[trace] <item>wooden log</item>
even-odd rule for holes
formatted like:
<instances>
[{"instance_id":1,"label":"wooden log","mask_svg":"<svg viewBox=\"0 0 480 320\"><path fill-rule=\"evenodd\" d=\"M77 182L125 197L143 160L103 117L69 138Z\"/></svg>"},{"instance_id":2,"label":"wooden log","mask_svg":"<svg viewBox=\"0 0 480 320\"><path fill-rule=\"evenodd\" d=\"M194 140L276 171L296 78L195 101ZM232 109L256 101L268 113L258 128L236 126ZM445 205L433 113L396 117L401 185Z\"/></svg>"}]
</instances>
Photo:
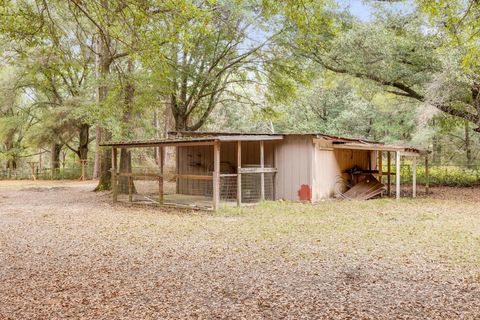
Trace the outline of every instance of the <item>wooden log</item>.
<instances>
[{"instance_id":1,"label":"wooden log","mask_svg":"<svg viewBox=\"0 0 480 320\"><path fill-rule=\"evenodd\" d=\"M242 192L241 185L241 168L242 160L241 141L238 141L237 144L237 193L236 198L237 202L237 206L241 206L241 196Z\"/></svg>"},{"instance_id":2,"label":"wooden log","mask_svg":"<svg viewBox=\"0 0 480 320\"><path fill-rule=\"evenodd\" d=\"M217 140L214 144L213 148L214 156L214 161L213 182L213 208L215 211L218 210L220 201L220 144Z\"/></svg>"}]
</instances>

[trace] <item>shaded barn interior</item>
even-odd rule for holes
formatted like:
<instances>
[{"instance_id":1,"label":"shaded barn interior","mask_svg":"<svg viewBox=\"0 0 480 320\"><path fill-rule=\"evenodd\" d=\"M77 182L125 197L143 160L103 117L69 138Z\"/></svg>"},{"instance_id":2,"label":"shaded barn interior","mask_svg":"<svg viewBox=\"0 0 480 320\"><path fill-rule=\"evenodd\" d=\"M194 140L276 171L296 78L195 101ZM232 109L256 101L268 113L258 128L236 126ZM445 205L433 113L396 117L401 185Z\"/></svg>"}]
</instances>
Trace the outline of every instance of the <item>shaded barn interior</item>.
<instances>
[{"instance_id":1,"label":"shaded barn interior","mask_svg":"<svg viewBox=\"0 0 480 320\"><path fill-rule=\"evenodd\" d=\"M177 147L177 172L180 177L184 176L185 178L179 178L177 185L177 193L187 195L192 195L209 197L213 197L213 185L211 181L207 180L197 180L189 179L193 176L212 176L214 171L214 146L191 146ZM220 146L220 199L224 201L235 201L237 194L237 176L239 167L248 168L261 168L260 141L241 141L241 167L237 161L238 155L238 142L222 142ZM242 176L241 201L246 203L259 201L261 196L260 191L260 175L253 173L249 174L245 173ZM264 148L264 162L263 166L267 168L274 168L274 142L270 141L263 142ZM266 174L265 181L265 199L274 200L273 179L273 173L271 174Z\"/></svg>"}]
</instances>

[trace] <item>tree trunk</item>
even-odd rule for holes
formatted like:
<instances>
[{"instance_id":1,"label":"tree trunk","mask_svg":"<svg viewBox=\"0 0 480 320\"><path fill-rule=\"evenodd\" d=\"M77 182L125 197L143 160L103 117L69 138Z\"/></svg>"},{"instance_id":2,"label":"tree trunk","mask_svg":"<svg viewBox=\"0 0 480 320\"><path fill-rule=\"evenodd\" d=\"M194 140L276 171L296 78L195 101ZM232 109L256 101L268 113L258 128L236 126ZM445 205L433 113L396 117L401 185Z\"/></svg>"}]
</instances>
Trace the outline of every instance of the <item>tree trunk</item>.
<instances>
[{"instance_id":1,"label":"tree trunk","mask_svg":"<svg viewBox=\"0 0 480 320\"><path fill-rule=\"evenodd\" d=\"M187 131L187 118L182 114L177 114L175 117L175 130L178 132Z\"/></svg>"},{"instance_id":2,"label":"tree trunk","mask_svg":"<svg viewBox=\"0 0 480 320\"><path fill-rule=\"evenodd\" d=\"M101 134L100 127L98 126L96 126L96 133L95 138L96 142L95 144L96 148L95 149L95 153L94 168L93 177L94 179L98 179L100 175L99 173L100 171L100 154L99 143Z\"/></svg>"},{"instance_id":3,"label":"tree trunk","mask_svg":"<svg viewBox=\"0 0 480 320\"><path fill-rule=\"evenodd\" d=\"M471 147L470 128L470 122L467 120L464 121L465 125L464 129L465 135L464 139L465 141L465 148L467 165L471 165L472 163L472 152Z\"/></svg>"},{"instance_id":4,"label":"tree trunk","mask_svg":"<svg viewBox=\"0 0 480 320\"><path fill-rule=\"evenodd\" d=\"M432 140L433 147L432 154L432 163L435 164L441 164L442 160L442 145L440 140L436 133Z\"/></svg>"},{"instance_id":5,"label":"tree trunk","mask_svg":"<svg viewBox=\"0 0 480 320\"><path fill-rule=\"evenodd\" d=\"M125 173L131 173L132 171L132 166L131 151L126 149L122 148L120 152L120 164L119 166L120 172ZM128 181L128 177L124 176L120 176L118 179L118 193L123 194L128 194L129 190ZM134 184L132 180L132 193L136 193L136 189Z\"/></svg>"},{"instance_id":6,"label":"tree trunk","mask_svg":"<svg viewBox=\"0 0 480 320\"><path fill-rule=\"evenodd\" d=\"M55 171L60 168L60 159L61 145L56 143L53 143L51 147L51 165L52 173Z\"/></svg>"},{"instance_id":7,"label":"tree trunk","mask_svg":"<svg viewBox=\"0 0 480 320\"><path fill-rule=\"evenodd\" d=\"M99 150L99 181L97 186L95 191L111 190L111 171L110 173L111 165L111 150L107 148ZM109 139L110 134L107 130L102 128L101 131L101 135L103 140L99 142L101 142L110 140Z\"/></svg>"},{"instance_id":8,"label":"tree trunk","mask_svg":"<svg viewBox=\"0 0 480 320\"><path fill-rule=\"evenodd\" d=\"M160 127L158 114L158 110L154 108L153 113L153 123L152 123L155 129L155 135L156 139L159 139L160 137L160 132L159 134ZM158 165L160 164L160 147L155 147L154 150L155 156L155 160Z\"/></svg>"},{"instance_id":9,"label":"tree trunk","mask_svg":"<svg viewBox=\"0 0 480 320\"><path fill-rule=\"evenodd\" d=\"M108 93L108 88L106 84L106 79L110 71L110 65L112 61L108 49L109 43L105 42L110 40L103 37L99 37L97 43L99 47L98 53L99 55L97 62L98 62L98 78L101 82L98 88L97 100L99 107L106 100ZM111 151L107 148L101 149L97 149L99 166L99 181L95 191L110 190L111 188L111 174L110 170L111 166ZM99 131L100 137L97 136L97 143L99 144L107 141L111 139L111 134L107 129L99 127Z\"/></svg>"},{"instance_id":10,"label":"tree trunk","mask_svg":"<svg viewBox=\"0 0 480 320\"><path fill-rule=\"evenodd\" d=\"M123 124L123 137L128 137L132 132L132 125L131 123L134 94L135 89L133 84L129 79L124 88L124 101ZM125 149L121 149L120 156L120 172L125 173L132 173L132 166L131 151ZM129 184L128 177L120 176L118 180L118 193L128 193L129 189ZM128 75L132 75L134 67L133 61L129 59L128 64ZM132 180L132 193L135 193L136 191L135 187Z\"/></svg>"},{"instance_id":11,"label":"tree trunk","mask_svg":"<svg viewBox=\"0 0 480 320\"><path fill-rule=\"evenodd\" d=\"M7 161L7 168L11 170L16 170L17 168L17 164L16 160L12 159L11 159Z\"/></svg>"},{"instance_id":12,"label":"tree trunk","mask_svg":"<svg viewBox=\"0 0 480 320\"><path fill-rule=\"evenodd\" d=\"M90 126L87 124L81 124L80 126L79 139L78 149L78 153L80 160L87 160L88 158L88 154L89 134L89 130Z\"/></svg>"}]
</instances>

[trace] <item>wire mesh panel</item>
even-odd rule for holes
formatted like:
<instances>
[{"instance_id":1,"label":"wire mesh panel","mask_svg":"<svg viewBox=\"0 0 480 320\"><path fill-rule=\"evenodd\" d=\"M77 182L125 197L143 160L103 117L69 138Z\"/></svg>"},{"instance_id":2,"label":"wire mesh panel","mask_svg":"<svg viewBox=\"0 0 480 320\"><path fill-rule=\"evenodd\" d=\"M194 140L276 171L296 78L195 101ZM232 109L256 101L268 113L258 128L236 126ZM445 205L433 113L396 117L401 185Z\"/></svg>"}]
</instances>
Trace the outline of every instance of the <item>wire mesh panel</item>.
<instances>
[{"instance_id":1,"label":"wire mesh panel","mask_svg":"<svg viewBox=\"0 0 480 320\"><path fill-rule=\"evenodd\" d=\"M116 180L117 200L141 203L164 204L203 208L212 208L214 204L213 195L214 176L213 169L213 145L163 147L163 149L154 148L130 149L132 151L120 150ZM241 173L241 203L254 203L262 200L262 175L264 178L264 200L274 200L274 170L262 173L260 165L245 165L244 168L252 169ZM237 183L238 179L236 164L228 152L219 163L220 175L219 187L220 201L232 204L236 203L238 187ZM163 159L163 168L161 163L160 159Z\"/></svg>"},{"instance_id":2,"label":"wire mesh panel","mask_svg":"<svg viewBox=\"0 0 480 320\"><path fill-rule=\"evenodd\" d=\"M243 203L253 203L261 201L261 173L243 173L242 176L242 186L241 190ZM264 173L264 185L265 191L264 195L266 200L274 200L274 173Z\"/></svg>"},{"instance_id":3,"label":"wire mesh panel","mask_svg":"<svg viewBox=\"0 0 480 320\"><path fill-rule=\"evenodd\" d=\"M233 175L224 175L220 177L220 200L223 201L236 201L237 193L237 175L235 174Z\"/></svg>"},{"instance_id":4,"label":"wire mesh panel","mask_svg":"<svg viewBox=\"0 0 480 320\"><path fill-rule=\"evenodd\" d=\"M207 209L212 207L212 196L213 176L202 162L208 162L209 148L195 148L163 147L163 175L161 163L161 152L154 149L133 149L130 155L123 153L131 159L128 165L119 165L117 181L118 200L127 202L161 204ZM190 154L195 154L195 161L191 160ZM178 158L179 150L182 157Z\"/></svg>"}]
</instances>

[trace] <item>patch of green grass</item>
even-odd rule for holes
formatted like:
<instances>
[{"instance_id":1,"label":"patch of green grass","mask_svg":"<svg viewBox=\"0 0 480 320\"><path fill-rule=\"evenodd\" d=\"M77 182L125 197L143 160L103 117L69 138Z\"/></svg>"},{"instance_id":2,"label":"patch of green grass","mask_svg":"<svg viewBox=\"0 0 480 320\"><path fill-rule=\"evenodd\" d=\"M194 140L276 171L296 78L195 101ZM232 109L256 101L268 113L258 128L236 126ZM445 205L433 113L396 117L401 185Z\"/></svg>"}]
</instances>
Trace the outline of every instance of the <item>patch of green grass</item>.
<instances>
[{"instance_id":1,"label":"patch of green grass","mask_svg":"<svg viewBox=\"0 0 480 320\"><path fill-rule=\"evenodd\" d=\"M340 253L356 255L360 252L368 252L369 258L376 256L386 257L393 260L409 258L435 260L445 263L480 263L480 216L469 214L473 209L474 204L453 202L446 204L444 200L424 199L406 199L399 201L388 199L379 199L365 202L347 201L327 201L314 205L284 202L265 202L253 208L227 208L218 213L218 217L225 217L235 216L239 219L230 231L252 241L260 240L275 243L287 242L306 247L319 243L334 255ZM316 255L315 250L308 250L301 255Z\"/></svg>"},{"instance_id":2,"label":"patch of green grass","mask_svg":"<svg viewBox=\"0 0 480 320\"><path fill-rule=\"evenodd\" d=\"M480 266L480 214L475 203L441 199L402 199L398 201L387 198L361 202L357 201L326 201L314 205L289 202L265 202L253 207L226 207L215 213L198 214L154 213L141 214L133 212L127 215L128 219L112 230L101 230L110 239L119 239L129 245L138 245L159 238L189 246L193 243L202 247L197 254L202 254L203 250L212 250L216 252L233 252L240 255L254 255L262 259L286 259L291 261L331 259L340 257L354 261L368 261L380 259L400 264L426 261L455 266ZM114 233L120 233L122 237L115 237Z\"/></svg>"}]
</instances>

